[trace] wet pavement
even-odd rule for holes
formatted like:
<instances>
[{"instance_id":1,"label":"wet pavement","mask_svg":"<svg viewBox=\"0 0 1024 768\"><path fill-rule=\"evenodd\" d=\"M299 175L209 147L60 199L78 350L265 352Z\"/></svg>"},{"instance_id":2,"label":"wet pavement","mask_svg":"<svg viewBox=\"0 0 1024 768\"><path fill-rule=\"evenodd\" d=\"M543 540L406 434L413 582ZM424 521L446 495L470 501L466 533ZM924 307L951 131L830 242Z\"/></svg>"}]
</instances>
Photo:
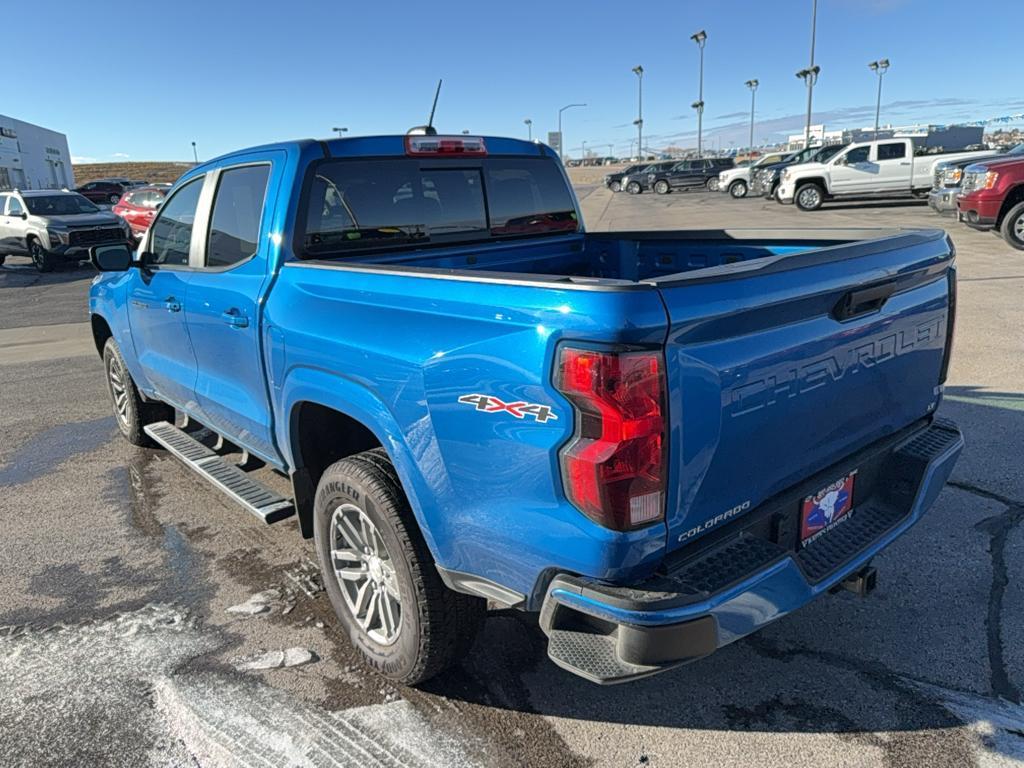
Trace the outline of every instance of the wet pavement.
<instances>
[{"instance_id":1,"label":"wet pavement","mask_svg":"<svg viewBox=\"0 0 1024 768\"><path fill-rule=\"evenodd\" d=\"M312 546L301 539L294 520L264 527L163 452L132 448L118 436L86 322L87 268L40 276L17 257L0 267L0 689L0 764L35 766L379 765L708 766L907 766L1015 765L1024 760L1024 559L1023 386L1024 259L991 235L970 232L918 205L847 206L814 214L707 193L630 197L590 186L579 193L591 229L677 228L742 226L947 226L957 245L961 284L954 360L943 413L959 421L969 442L951 483L927 518L876 560L880 588L866 600L846 593L828 597L696 664L639 683L602 689L569 675L548 662L535 618L515 611L492 612L474 649L451 674L415 690L393 685L364 669L337 627L319 584ZM282 479L264 468L259 477L280 487Z\"/></svg>"}]
</instances>

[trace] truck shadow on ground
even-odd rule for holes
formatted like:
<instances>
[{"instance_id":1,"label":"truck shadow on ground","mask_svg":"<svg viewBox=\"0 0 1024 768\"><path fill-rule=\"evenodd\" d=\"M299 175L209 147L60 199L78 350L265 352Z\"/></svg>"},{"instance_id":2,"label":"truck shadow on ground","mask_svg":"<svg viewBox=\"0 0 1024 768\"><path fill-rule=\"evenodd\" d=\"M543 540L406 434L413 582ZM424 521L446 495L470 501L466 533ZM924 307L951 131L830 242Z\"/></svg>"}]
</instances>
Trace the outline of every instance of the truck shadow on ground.
<instances>
[{"instance_id":1,"label":"truck shadow on ground","mask_svg":"<svg viewBox=\"0 0 1024 768\"><path fill-rule=\"evenodd\" d=\"M716 731L839 734L879 747L894 764L936 764L928 757L941 751L950 764L974 764L978 747L1024 758L1024 737L1019 729L1007 726L992 739L964 726L988 717L957 716L957 701L971 700L973 711L998 713L1007 706L1024 729L1021 695L1003 652L1003 644L1019 640L1024 618L1003 610L1002 599L1006 584L1005 562L1000 566L1008 530L1024 518L1022 502L986 490L999 471L997 464L1018 465L1011 436L1024 434L1024 394L992 392L973 387L948 387L942 414L959 422L968 443L957 477L970 479L952 482L929 515L876 560L882 577L879 591L864 600L848 593L826 596L761 631L692 664L623 686L599 687L559 669L546 656L546 640L533 615L512 611L493 612L473 651L455 674L428 684L427 691L488 706L596 722ZM942 587L941 573L959 584L957 594ZM985 435L996 421L1002 425L995 438ZM953 551L961 558L954 565L941 555Z\"/></svg>"}]
</instances>

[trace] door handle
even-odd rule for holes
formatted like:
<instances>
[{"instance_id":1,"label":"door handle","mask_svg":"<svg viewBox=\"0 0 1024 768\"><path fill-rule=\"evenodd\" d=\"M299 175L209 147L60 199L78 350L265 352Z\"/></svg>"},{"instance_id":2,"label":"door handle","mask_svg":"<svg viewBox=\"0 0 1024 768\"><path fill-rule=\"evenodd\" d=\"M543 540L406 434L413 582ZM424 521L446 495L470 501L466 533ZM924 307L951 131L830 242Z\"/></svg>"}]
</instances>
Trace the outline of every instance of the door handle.
<instances>
[{"instance_id":1,"label":"door handle","mask_svg":"<svg viewBox=\"0 0 1024 768\"><path fill-rule=\"evenodd\" d=\"M223 312L221 315L222 320L233 327L240 328L247 327L249 323L248 319L245 315L241 314L239 310L234 307Z\"/></svg>"},{"instance_id":2,"label":"door handle","mask_svg":"<svg viewBox=\"0 0 1024 768\"><path fill-rule=\"evenodd\" d=\"M901 162L900 165L903 166L908 166L912 164L909 162Z\"/></svg>"},{"instance_id":3,"label":"door handle","mask_svg":"<svg viewBox=\"0 0 1024 768\"><path fill-rule=\"evenodd\" d=\"M171 312L177 312L181 311L181 304L174 296L168 296L164 301L164 305L167 310Z\"/></svg>"}]
</instances>

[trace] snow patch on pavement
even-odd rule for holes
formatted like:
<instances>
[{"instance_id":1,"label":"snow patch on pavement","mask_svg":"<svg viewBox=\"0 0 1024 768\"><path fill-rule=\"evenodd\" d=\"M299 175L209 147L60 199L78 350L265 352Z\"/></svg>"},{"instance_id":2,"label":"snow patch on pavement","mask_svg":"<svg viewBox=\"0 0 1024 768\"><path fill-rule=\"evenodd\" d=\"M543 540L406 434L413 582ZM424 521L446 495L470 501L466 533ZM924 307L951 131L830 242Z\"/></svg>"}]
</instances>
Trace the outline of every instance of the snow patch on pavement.
<instances>
[{"instance_id":1,"label":"snow patch on pavement","mask_svg":"<svg viewBox=\"0 0 1024 768\"><path fill-rule=\"evenodd\" d=\"M235 668L240 671L254 671L293 667L304 665L317 661L319 657L313 652L304 648L295 647L282 650L270 651L245 659L239 660L234 663Z\"/></svg>"},{"instance_id":2,"label":"snow patch on pavement","mask_svg":"<svg viewBox=\"0 0 1024 768\"><path fill-rule=\"evenodd\" d=\"M938 701L943 707L962 720L975 731L987 749L979 754L979 767L984 768L994 768L998 766L1020 766L1024 758L1024 706L999 698L992 698L916 681L908 681L917 689Z\"/></svg>"},{"instance_id":3,"label":"snow patch on pavement","mask_svg":"<svg viewBox=\"0 0 1024 768\"><path fill-rule=\"evenodd\" d=\"M267 684L257 676L243 675L200 660L225 645L218 632L201 628L187 613L172 605L156 604L106 619L44 628L0 627L0 765L197 766L350 766L357 768L472 765L457 738L444 734L405 701L330 713ZM315 655L302 647L273 652L273 659L281 668L315 660Z\"/></svg>"}]
</instances>

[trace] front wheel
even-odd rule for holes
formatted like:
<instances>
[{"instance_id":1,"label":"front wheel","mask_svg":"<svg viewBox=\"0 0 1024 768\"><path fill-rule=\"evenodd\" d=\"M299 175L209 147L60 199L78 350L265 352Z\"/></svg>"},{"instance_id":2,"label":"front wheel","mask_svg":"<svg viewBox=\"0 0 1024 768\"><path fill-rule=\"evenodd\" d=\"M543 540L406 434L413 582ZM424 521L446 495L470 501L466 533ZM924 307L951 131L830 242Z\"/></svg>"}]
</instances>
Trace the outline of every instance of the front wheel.
<instances>
[{"instance_id":1,"label":"front wheel","mask_svg":"<svg viewBox=\"0 0 1024 768\"><path fill-rule=\"evenodd\" d=\"M154 446L153 442L143 430L146 425L162 421L174 421L174 409L161 402L143 400L129 372L117 345L113 338L108 338L104 346L103 357L108 389L119 429L127 441L138 446Z\"/></svg>"},{"instance_id":2,"label":"front wheel","mask_svg":"<svg viewBox=\"0 0 1024 768\"><path fill-rule=\"evenodd\" d=\"M621 191L621 182L617 181L612 181L608 188L614 193Z\"/></svg>"},{"instance_id":3,"label":"front wheel","mask_svg":"<svg viewBox=\"0 0 1024 768\"><path fill-rule=\"evenodd\" d=\"M663 180L658 180L654 186L654 190L657 194L662 195L666 194L670 191L670 187L667 181Z\"/></svg>"},{"instance_id":4,"label":"front wheel","mask_svg":"<svg viewBox=\"0 0 1024 768\"><path fill-rule=\"evenodd\" d=\"M328 467L319 481L314 506L314 538L326 591L342 627L367 664L389 679L410 685L423 682L446 670L468 651L486 614L485 600L449 591L442 582L389 458L379 449L340 460Z\"/></svg>"},{"instance_id":5,"label":"front wheel","mask_svg":"<svg viewBox=\"0 0 1024 768\"><path fill-rule=\"evenodd\" d=\"M1020 203L1007 212L1002 221L1000 231L1003 238L1009 245L1018 250L1024 250L1024 203Z\"/></svg>"},{"instance_id":6,"label":"front wheel","mask_svg":"<svg viewBox=\"0 0 1024 768\"><path fill-rule=\"evenodd\" d=\"M795 199L796 206L801 210L806 211L814 211L821 207L824 200L824 192L820 185L813 183L809 183L801 186L796 190Z\"/></svg>"},{"instance_id":7,"label":"front wheel","mask_svg":"<svg viewBox=\"0 0 1024 768\"><path fill-rule=\"evenodd\" d=\"M737 199L744 198L747 194L748 189L746 181L741 180L737 180L730 185L728 191L732 198Z\"/></svg>"},{"instance_id":8,"label":"front wheel","mask_svg":"<svg viewBox=\"0 0 1024 768\"><path fill-rule=\"evenodd\" d=\"M626 191L630 194L635 195L640 194L642 190L640 185L637 181L632 181L627 184Z\"/></svg>"},{"instance_id":9,"label":"front wheel","mask_svg":"<svg viewBox=\"0 0 1024 768\"><path fill-rule=\"evenodd\" d=\"M33 263L37 270L41 273L53 271L54 267L54 260L52 255L44 248L39 240L33 237L29 242L29 252Z\"/></svg>"}]
</instances>

